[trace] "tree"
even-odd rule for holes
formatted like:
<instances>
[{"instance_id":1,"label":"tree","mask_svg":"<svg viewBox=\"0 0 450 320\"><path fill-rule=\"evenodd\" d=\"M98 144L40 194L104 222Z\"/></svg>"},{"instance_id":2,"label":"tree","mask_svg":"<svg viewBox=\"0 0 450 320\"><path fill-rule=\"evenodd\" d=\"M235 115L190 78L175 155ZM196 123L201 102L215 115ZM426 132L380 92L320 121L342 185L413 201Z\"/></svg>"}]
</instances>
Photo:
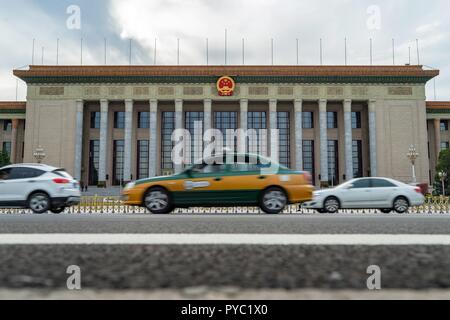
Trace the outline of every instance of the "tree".
<instances>
[{"instance_id":1,"label":"tree","mask_svg":"<svg viewBox=\"0 0 450 320\"><path fill-rule=\"evenodd\" d=\"M5 151L1 151L0 154L0 168L11 164L10 159L10 155Z\"/></svg>"},{"instance_id":2,"label":"tree","mask_svg":"<svg viewBox=\"0 0 450 320\"><path fill-rule=\"evenodd\" d=\"M445 186L445 193L446 195L450 195L450 176L449 178L450 172L450 150L444 150L440 152L438 163L436 168L436 172L434 186L434 194L437 195L442 195L442 182L440 177L439 176L439 172L445 172L447 175L444 180Z\"/></svg>"}]
</instances>

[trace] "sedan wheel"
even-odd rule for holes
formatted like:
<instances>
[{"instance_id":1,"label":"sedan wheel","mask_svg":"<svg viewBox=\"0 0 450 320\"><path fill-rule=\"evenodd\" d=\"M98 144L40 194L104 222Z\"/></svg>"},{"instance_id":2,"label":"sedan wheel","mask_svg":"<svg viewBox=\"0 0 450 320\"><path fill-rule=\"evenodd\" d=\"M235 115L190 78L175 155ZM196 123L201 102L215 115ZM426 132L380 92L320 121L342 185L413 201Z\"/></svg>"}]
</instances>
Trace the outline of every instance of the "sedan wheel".
<instances>
[{"instance_id":1,"label":"sedan wheel","mask_svg":"<svg viewBox=\"0 0 450 320\"><path fill-rule=\"evenodd\" d=\"M409 208L409 205L408 200L402 197L398 197L394 202L394 209L397 213L402 214L407 212Z\"/></svg>"},{"instance_id":2,"label":"sedan wheel","mask_svg":"<svg viewBox=\"0 0 450 320\"><path fill-rule=\"evenodd\" d=\"M32 195L31 195L28 202L28 207L36 214L41 214L47 212L50 208L50 199L48 195L44 193L36 193Z\"/></svg>"},{"instance_id":3,"label":"sedan wheel","mask_svg":"<svg viewBox=\"0 0 450 320\"><path fill-rule=\"evenodd\" d=\"M326 210L326 212L333 214L338 212L339 208L339 200L333 197L329 197L331 198L326 199L324 205L324 210Z\"/></svg>"},{"instance_id":4,"label":"sedan wheel","mask_svg":"<svg viewBox=\"0 0 450 320\"><path fill-rule=\"evenodd\" d=\"M262 195L260 202L260 206L263 211L268 214L278 214L282 212L286 206L288 202L287 196L283 190L279 188L273 187L275 188L270 188L265 191Z\"/></svg>"},{"instance_id":5,"label":"sedan wheel","mask_svg":"<svg viewBox=\"0 0 450 320\"><path fill-rule=\"evenodd\" d=\"M58 208L52 208L50 211L55 214L59 214L65 211L66 207L60 207Z\"/></svg>"},{"instance_id":6,"label":"sedan wheel","mask_svg":"<svg viewBox=\"0 0 450 320\"><path fill-rule=\"evenodd\" d=\"M387 214L391 213L392 209L381 209L380 211L385 214Z\"/></svg>"},{"instance_id":7,"label":"sedan wheel","mask_svg":"<svg viewBox=\"0 0 450 320\"><path fill-rule=\"evenodd\" d=\"M166 214L170 213L173 209L172 201L170 195L165 189L161 188L154 188L149 190L145 196L144 203L146 208L151 212L155 214Z\"/></svg>"}]
</instances>

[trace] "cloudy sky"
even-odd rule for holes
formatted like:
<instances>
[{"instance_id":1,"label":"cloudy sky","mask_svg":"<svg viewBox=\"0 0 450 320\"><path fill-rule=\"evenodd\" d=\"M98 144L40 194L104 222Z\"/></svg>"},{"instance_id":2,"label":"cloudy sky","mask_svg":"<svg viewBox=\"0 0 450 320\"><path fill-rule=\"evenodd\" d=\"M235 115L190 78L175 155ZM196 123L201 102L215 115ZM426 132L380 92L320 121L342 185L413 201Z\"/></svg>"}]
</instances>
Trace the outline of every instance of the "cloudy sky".
<instances>
[{"instance_id":1,"label":"cloudy sky","mask_svg":"<svg viewBox=\"0 0 450 320\"><path fill-rule=\"evenodd\" d=\"M449 0L369 0L317 0L313 1L289 0L122 0L17 0L1 2L0 7L0 100L16 100L16 80L12 75L12 69L24 67L32 63L32 43L35 38L34 64L56 64L56 39L60 38L59 64L77 65L81 63L81 39L83 39L83 64L104 64L104 39L107 39L107 64L129 64L129 44L132 40L132 64L154 64L154 45L157 38L156 64L177 64L177 39L180 39L180 64L206 64L206 38L209 43L209 64L225 64L224 36L226 28L228 35L228 64L242 64L242 39L245 39L245 64L272 64L271 38L274 44L274 64L297 64L297 38L299 42L299 64L320 64L320 38L323 43L323 64L345 64L344 38L348 40L348 64L370 64L369 38L373 38L373 64L393 64L392 39L395 39L395 64L418 63L415 39L419 39L420 62L428 67L441 69L441 74L436 80L436 94L438 100L450 100L450 22L448 18L450 4ZM427 99L435 100L434 85L431 81L427 87ZM25 99L25 85L19 81L18 99Z\"/></svg>"}]
</instances>

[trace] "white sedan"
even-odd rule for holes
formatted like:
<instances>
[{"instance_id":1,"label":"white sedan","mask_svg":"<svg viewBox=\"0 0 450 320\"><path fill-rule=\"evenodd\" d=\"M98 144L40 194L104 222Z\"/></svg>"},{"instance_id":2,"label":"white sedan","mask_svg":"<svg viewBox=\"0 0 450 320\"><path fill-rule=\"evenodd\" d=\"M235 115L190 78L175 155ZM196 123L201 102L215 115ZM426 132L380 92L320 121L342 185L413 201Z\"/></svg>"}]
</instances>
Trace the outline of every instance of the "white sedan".
<instances>
[{"instance_id":1,"label":"white sedan","mask_svg":"<svg viewBox=\"0 0 450 320\"><path fill-rule=\"evenodd\" d=\"M404 213L408 211L409 207L422 205L425 200L420 188L413 186L388 178L359 178L347 182L335 188L318 191L314 192L313 200L304 204L303 207L309 209L315 209L321 213L336 213L340 209L378 209L385 213L389 213L393 210L398 213Z\"/></svg>"}]
</instances>

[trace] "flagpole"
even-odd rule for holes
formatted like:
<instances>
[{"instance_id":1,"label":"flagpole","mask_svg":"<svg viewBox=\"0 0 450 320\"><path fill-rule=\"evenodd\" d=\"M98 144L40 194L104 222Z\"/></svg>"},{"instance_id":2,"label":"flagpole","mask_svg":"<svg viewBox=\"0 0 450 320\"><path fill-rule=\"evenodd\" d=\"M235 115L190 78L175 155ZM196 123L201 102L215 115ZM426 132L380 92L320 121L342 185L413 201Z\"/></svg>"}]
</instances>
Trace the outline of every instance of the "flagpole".
<instances>
[{"instance_id":1,"label":"flagpole","mask_svg":"<svg viewBox=\"0 0 450 320\"><path fill-rule=\"evenodd\" d=\"M344 38L345 45L344 43L345 49L344 48L345 53L344 51L345 59L345 64L347 67L347 38Z\"/></svg>"},{"instance_id":2,"label":"flagpole","mask_svg":"<svg viewBox=\"0 0 450 320\"><path fill-rule=\"evenodd\" d=\"M82 66L83 64L83 39L82 37L80 43L81 47L80 45L81 50L80 53L81 51L80 56L80 62Z\"/></svg>"},{"instance_id":3,"label":"flagpole","mask_svg":"<svg viewBox=\"0 0 450 320\"><path fill-rule=\"evenodd\" d=\"M416 39L417 56L418 65L420 65L420 60L419 45L419 39Z\"/></svg>"},{"instance_id":4,"label":"flagpole","mask_svg":"<svg viewBox=\"0 0 450 320\"><path fill-rule=\"evenodd\" d=\"M129 42L129 65L133 64L132 63L132 40L130 37Z\"/></svg>"},{"instance_id":5,"label":"flagpole","mask_svg":"<svg viewBox=\"0 0 450 320\"><path fill-rule=\"evenodd\" d=\"M177 65L180 65L180 40L181 39L177 38Z\"/></svg>"},{"instance_id":6,"label":"flagpole","mask_svg":"<svg viewBox=\"0 0 450 320\"><path fill-rule=\"evenodd\" d=\"M392 39L392 47L393 61L393 65L395 65L395 39Z\"/></svg>"},{"instance_id":7,"label":"flagpole","mask_svg":"<svg viewBox=\"0 0 450 320\"><path fill-rule=\"evenodd\" d=\"M274 40L275 39L271 38L271 64L274 65Z\"/></svg>"},{"instance_id":8,"label":"flagpole","mask_svg":"<svg viewBox=\"0 0 450 320\"><path fill-rule=\"evenodd\" d=\"M322 38L320 38L320 65L323 65L323 51L322 42Z\"/></svg>"},{"instance_id":9,"label":"flagpole","mask_svg":"<svg viewBox=\"0 0 450 320\"><path fill-rule=\"evenodd\" d=\"M59 37L57 40L56 56L56 65L59 65Z\"/></svg>"},{"instance_id":10,"label":"flagpole","mask_svg":"<svg viewBox=\"0 0 450 320\"><path fill-rule=\"evenodd\" d=\"M158 64L157 63L157 40L155 37L154 46L154 65Z\"/></svg>"},{"instance_id":11,"label":"flagpole","mask_svg":"<svg viewBox=\"0 0 450 320\"><path fill-rule=\"evenodd\" d=\"M374 39L370 38L370 65L373 65L373 40Z\"/></svg>"},{"instance_id":12,"label":"flagpole","mask_svg":"<svg viewBox=\"0 0 450 320\"><path fill-rule=\"evenodd\" d=\"M104 64L107 65L107 40L108 39L104 38Z\"/></svg>"},{"instance_id":13,"label":"flagpole","mask_svg":"<svg viewBox=\"0 0 450 320\"><path fill-rule=\"evenodd\" d=\"M209 40L210 39L206 38L206 65L209 65Z\"/></svg>"},{"instance_id":14,"label":"flagpole","mask_svg":"<svg viewBox=\"0 0 450 320\"><path fill-rule=\"evenodd\" d=\"M245 65L245 40L246 39L242 38L242 65Z\"/></svg>"},{"instance_id":15,"label":"flagpole","mask_svg":"<svg viewBox=\"0 0 450 320\"><path fill-rule=\"evenodd\" d=\"M44 64L44 53L45 47L42 47L42 55L41 60L42 58L41 63L43 66Z\"/></svg>"},{"instance_id":16,"label":"flagpole","mask_svg":"<svg viewBox=\"0 0 450 320\"><path fill-rule=\"evenodd\" d=\"M299 65L299 40L297 37L296 42L296 57L297 65Z\"/></svg>"},{"instance_id":17,"label":"flagpole","mask_svg":"<svg viewBox=\"0 0 450 320\"><path fill-rule=\"evenodd\" d=\"M227 29L225 29L225 65L227 65L227 54L228 38L227 40L228 34Z\"/></svg>"},{"instance_id":18,"label":"flagpole","mask_svg":"<svg viewBox=\"0 0 450 320\"><path fill-rule=\"evenodd\" d=\"M35 39L33 39L32 50L32 65L34 65L35 55Z\"/></svg>"}]
</instances>

